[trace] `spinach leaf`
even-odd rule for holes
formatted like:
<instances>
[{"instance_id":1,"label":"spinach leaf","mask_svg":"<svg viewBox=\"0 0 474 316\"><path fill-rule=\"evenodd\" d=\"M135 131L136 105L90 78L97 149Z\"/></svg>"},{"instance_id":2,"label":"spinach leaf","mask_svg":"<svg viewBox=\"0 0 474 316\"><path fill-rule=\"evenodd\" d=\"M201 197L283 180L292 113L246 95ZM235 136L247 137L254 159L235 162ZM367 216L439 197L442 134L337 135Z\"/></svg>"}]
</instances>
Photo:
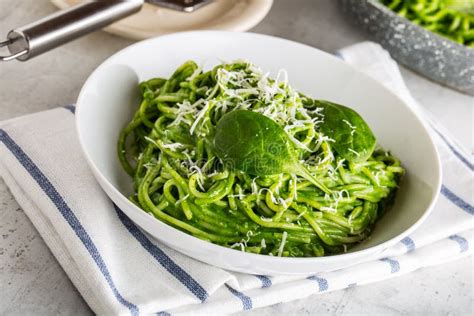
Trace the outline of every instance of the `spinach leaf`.
<instances>
[{"instance_id":1,"label":"spinach leaf","mask_svg":"<svg viewBox=\"0 0 474 316\"><path fill-rule=\"evenodd\" d=\"M355 163L359 163L367 160L372 154L375 148L376 140L371 130L367 124L357 112L345 106L333 103L327 101L315 100L316 106L324 108L322 114L324 115L323 122L320 126L320 129L323 134L335 140L335 142L331 144L335 151L341 156L347 160Z\"/></svg>"},{"instance_id":2,"label":"spinach leaf","mask_svg":"<svg viewBox=\"0 0 474 316\"><path fill-rule=\"evenodd\" d=\"M297 151L283 128L271 119L259 113L246 110L235 110L224 115L217 124L213 141L217 156L230 168L240 170L252 175L263 176L284 173L289 173L296 174L306 179L326 193L332 193L329 189L311 174L306 167L299 162Z\"/></svg>"}]
</instances>

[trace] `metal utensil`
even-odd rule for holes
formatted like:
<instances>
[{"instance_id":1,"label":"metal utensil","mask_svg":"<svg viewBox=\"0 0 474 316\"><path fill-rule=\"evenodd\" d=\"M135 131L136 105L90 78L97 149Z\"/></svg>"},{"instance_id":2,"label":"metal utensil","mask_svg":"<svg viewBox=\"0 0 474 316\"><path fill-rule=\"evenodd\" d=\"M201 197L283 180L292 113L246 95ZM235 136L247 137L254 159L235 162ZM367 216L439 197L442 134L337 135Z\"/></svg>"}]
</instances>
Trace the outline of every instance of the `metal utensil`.
<instances>
[{"instance_id":1,"label":"metal utensil","mask_svg":"<svg viewBox=\"0 0 474 316\"><path fill-rule=\"evenodd\" d=\"M114 0L104 0L100 1L91 1L78 5L66 10L60 11L36 22L30 24L10 31L7 36L6 40L0 43L0 47L7 47L11 54L4 56L0 55L0 61L8 61L16 59L21 61L25 61L70 41L89 33L102 28L116 21L139 11L145 2L179 11L192 12L211 2L212 0L128 0L121 1Z\"/></svg>"}]
</instances>

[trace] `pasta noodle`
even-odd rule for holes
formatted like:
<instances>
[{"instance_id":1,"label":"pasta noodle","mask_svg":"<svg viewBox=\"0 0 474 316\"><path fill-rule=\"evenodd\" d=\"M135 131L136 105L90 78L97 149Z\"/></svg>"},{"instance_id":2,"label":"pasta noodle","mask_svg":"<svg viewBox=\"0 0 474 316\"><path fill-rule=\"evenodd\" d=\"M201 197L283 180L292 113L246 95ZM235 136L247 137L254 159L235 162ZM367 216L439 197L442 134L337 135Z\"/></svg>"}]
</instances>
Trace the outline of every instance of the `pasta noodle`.
<instances>
[{"instance_id":1,"label":"pasta noodle","mask_svg":"<svg viewBox=\"0 0 474 316\"><path fill-rule=\"evenodd\" d=\"M242 61L217 66L210 71L204 72L191 60L179 67L169 79L155 78L139 84L142 100L133 118L120 134L118 145L118 156L124 168L134 181L134 192L130 198L132 202L161 221L196 237L224 246L248 252L270 255L295 257L331 255L343 252L351 245L365 239L370 233L375 222L391 204L400 178L404 171L399 161L388 152L377 148L367 161L359 163L348 162L333 151L331 135L323 135L317 127L323 119L316 101L297 92L288 85L286 75L281 71L274 81L252 64ZM243 109L258 112L270 118L282 126L298 150L301 160L312 174L331 190L331 194L325 193L304 178L293 174L281 174L265 176L254 176L229 168L217 157L211 141L217 123L224 114L237 109Z\"/></svg>"}]
</instances>

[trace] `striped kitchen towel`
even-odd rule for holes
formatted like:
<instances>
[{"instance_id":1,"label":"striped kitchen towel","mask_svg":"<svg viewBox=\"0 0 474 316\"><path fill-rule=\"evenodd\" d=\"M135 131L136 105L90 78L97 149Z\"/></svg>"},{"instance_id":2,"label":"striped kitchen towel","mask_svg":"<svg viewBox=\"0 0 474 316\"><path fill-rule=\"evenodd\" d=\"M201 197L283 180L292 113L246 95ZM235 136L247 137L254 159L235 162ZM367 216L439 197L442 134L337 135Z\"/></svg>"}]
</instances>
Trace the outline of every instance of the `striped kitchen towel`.
<instances>
[{"instance_id":1,"label":"striped kitchen towel","mask_svg":"<svg viewBox=\"0 0 474 316\"><path fill-rule=\"evenodd\" d=\"M473 241L473 164L470 156L447 135L446 131L427 115L413 100L404 84L396 64L380 46L372 43L362 43L342 50L339 55L349 63L376 78L398 94L427 120L441 155L444 172L441 194L432 214L418 230L384 253L388 257L362 263L340 270L306 277L284 276L257 276L231 272L207 265L187 257L151 239L118 209L111 202L96 182L82 155L74 126L74 106L69 106L14 119L0 123L0 174L67 274L94 312L101 314L159 313L163 315L195 313L229 313L302 298L314 294L384 280L425 267L457 259L471 254Z\"/></svg>"}]
</instances>

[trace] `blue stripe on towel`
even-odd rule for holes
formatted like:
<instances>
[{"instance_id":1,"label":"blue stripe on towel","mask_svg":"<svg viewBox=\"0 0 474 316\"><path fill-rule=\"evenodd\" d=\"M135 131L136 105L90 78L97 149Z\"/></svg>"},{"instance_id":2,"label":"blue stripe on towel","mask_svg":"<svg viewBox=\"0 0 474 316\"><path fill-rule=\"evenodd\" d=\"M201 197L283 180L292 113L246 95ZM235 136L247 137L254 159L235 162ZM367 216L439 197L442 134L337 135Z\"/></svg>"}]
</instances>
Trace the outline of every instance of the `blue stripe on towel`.
<instances>
[{"instance_id":1,"label":"blue stripe on towel","mask_svg":"<svg viewBox=\"0 0 474 316\"><path fill-rule=\"evenodd\" d=\"M177 264L157 246L150 241L133 223L114 203L115 209L120 220L127 229L148 252L171 274L195 295L203 303L209 296L206 290L202 286ZM75 114L75 106L71 105L63 107Z\"/></svg>"},{"instance_id":2,"label":"blue stripe on towel","mask_svg":"<svg viewBox=\"0 0 474 316\"><path fill-rule=\"evenodd\" d=\"M436 127L431 124L430 125L432 128L443 141L458 159L472 171L474 171L474 164L470 162L468 158L467 158L458 151L445 137L441 132L436 129Z\"/></svg>"},{"instance_id":3,"label":"blue stripe on towel","mask_svg":"<svg viewBox=\"0 0 474 316\"><path fill-rule=\"evenodd\" d=\"M242 301L243 309L245 310L249 310L253 308L253 304L251 298L243 293L238 291L226 284L225 285L227 288L231 293Z\"/></svg>"},{"instance_id":4,"label":"blue stripe on towel","mask_svg":"<svg viewBox=\"0 0 474 316\"><path fill-rule=\"evenodd\" d=\"M384 259L380 259L380 261L389 263L391 270L391 272L392 274L400 271L400 265L398 261L394 259L386 258L382 258Z\"/></svg>"},{"instance_id":5,"label":"blue stripe on towel","mask_svg":"<svg viewBox=\"0 0 474 316\"><path fill-rule=\"evenodd\" d=\"M414 250L415 250L416 246L414 242L411 238L407 236L408 237L403 238L401 241L402 244L405 245L409 253L410 252Z\"/></svg>"},{"instance_id":6,"label":"blue stripe on towel","mask_svg":"<svg viewBox=\"0 0 474 316\"><path fill-rule=\"evenodd\" d=\"M145 249L157 260L160 265L164 268L180 282L203 303L209 296L206 290L190 275L178 265L162 250L158 246L151 242L141 230L114 204L115 209L120 220L127 229L137 240L142 246Z\"/></svg>"},{"instance_id":7,"label":"blue stripe on towel","mask_svg":"<svg viewBox=\"0 0 474 316\"><path fill-rule=\"evenodd\" d=\"M255 275L262 283L262 288L267 288L271 286L272 286L272 282L270 278L266 276L262 275Z\"/></svg>"},{"instance_id":8,"label":"blue stripe on towel","mask_svg":"<svg viewBox=\"0 0 474 316\"><path fill-rule=\"evenodd\" d=\"M336 51L334 54L334 56L340 58L342 60L344 60L344 57L340 51Z\"/></svg>"},{"instance_id":9,"label":"blue stripe on towel","mask_svg":"<svg viewBox=\"0 0 474 316\"><path fill-rule=\"evenodd\" d=\"M461 253L464 252L465 252L469 249L469 245L468 241L464 238L458 235L453 235L448 238L458 243L459 244Z\"/></svg>"},{"instance_id":10,"label":"blue stripe on towel","mask_svg":"<svg viewBox=\"0 0 474 316\"><path fill-rule=\"evenodd\" d=\"M119 292L105 263L96 246L87 232L73 212L56 189L43 173L31 159L20 147L4 130L0 129L0 139L21 164L30 174L53 203L81 241L89 253L104 277L115 297L120 303L128 308L133 315L139 315L138 307L125 299Z\"/></svg>"},{"instance_id":11,"label":"blue stripe on towel","mask_svg":"<svg viewBox=\"0 0 474 316\"><path fill-rule=\"evenodd\" d=\"M443 195L453 203L471 215L474 215L474 207L455 194L455 193L450 190L444 185L442 185L441 190L441 194Z\"/></svg>"},{"instance_id":12,"label":"blue stripe on towel","mask_svg":"<svg viewBox=\"0 0 474 316\"><path fill-rule=\"evenodd\" d=\"M160 311L162 312L159 312L155 315L160 316L170 316L171 314L165 311Z\"/></svg>"},{"instance_id":13,"label":"blue stripe on towel","mask_svg":"<svg viewBox=\"0 0 474 316\"><path fill-rule=\"evenodd\" d=\"M75 114L75 109L77 108L73 105L65 105L67 106L63 106L63 108L68 110L72 113Z\"/></svg>"},{"instance_id":14,"label":"blue stripe on towel","mask_svg":"<svg viewBox=\"0 0 474 316\"><path fill-rule=\"evenodd\" d=\"M328 282L326 279L316 276L311 276L306 279L310 280L317 281L319 288L319 292L325 291L328 290L329 287Z\"/></svg>"}]
</instances>

